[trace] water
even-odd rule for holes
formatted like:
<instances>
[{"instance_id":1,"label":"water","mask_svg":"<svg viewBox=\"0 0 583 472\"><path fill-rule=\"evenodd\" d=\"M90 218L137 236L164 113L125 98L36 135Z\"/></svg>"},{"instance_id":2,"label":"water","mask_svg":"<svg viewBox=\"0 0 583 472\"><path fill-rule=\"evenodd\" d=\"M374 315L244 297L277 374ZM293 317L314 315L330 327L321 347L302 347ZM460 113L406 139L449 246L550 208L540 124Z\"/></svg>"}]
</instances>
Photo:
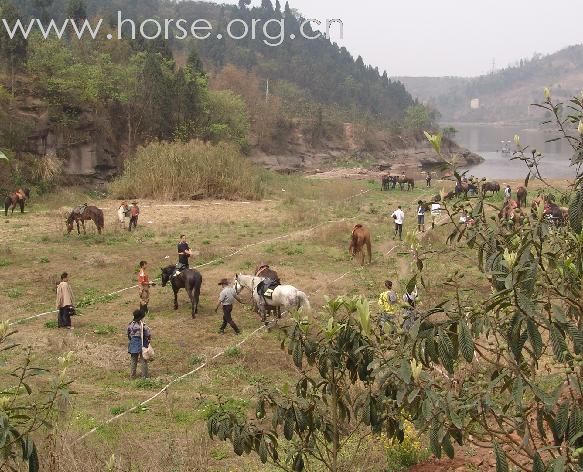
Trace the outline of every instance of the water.
<instances>
[{"instance_id":1,"label":"water","mask_svg":"<svg viewBox=\"0 0 583 472\"><path fill-rule=\"evenodd\" d=\"M490 179L524 179L528 173L525 164L518 160L511 160L512 155L505 155L499 152L503 147L502 141L510 141L509 148L514 149L514 135L519 134L522 146L529 146L543 153L544 157L540 167L542 175L546 178L571 178L575 176L575 169L569 165L573 153L571 148L565 140L550 143L544 142L558 136L555 132L534 128L526 129L519 126L487 124L453 124L458 131L455 137L457 143L473 152L482 156L486 160L478 165L471 167L471 173L478 177L486 177Z\"/></svg>"}]
</instances>

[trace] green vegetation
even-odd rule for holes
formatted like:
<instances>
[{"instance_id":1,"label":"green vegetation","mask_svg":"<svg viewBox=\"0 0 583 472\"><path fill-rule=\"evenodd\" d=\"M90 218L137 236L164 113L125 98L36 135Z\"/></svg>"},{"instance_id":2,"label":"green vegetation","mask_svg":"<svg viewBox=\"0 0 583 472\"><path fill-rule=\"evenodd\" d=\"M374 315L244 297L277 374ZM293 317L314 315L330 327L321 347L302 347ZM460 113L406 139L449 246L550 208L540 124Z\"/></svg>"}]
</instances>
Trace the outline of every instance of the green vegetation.
<instances>
[{"instance_id":1,"label":"green vegetation","mask_svg":"<svg viewBox=\"0 0 583 472\"><path fill-rule=\"evenodd\" d=\"M134 196L164 199L188 198L193 195L203 195L207 197L225 198L260 199L264 194L264 184L260 171L240 154L235 146L224 143L215 145L198 142L165 144L156 142L139 149L135 157L129 159L126 163L123 175L111 185L111 191L116 197L129 198Z\"/></svg>"}]
</instances>

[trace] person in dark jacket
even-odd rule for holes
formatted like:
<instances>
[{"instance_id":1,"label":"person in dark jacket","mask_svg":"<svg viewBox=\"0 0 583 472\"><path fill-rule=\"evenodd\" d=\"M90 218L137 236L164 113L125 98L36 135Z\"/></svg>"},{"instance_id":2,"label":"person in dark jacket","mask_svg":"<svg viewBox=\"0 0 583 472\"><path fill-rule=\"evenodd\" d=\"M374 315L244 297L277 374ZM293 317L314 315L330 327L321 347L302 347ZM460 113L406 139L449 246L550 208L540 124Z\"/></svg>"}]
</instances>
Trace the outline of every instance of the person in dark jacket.
<instances>
[{"instance_id":1,"label":"person in dark jacket","mask_svg":"<svg viewBox=\"0 0 583 472\"><path fill-rule=\"evenodd\" d=\"M138 309L133 312L133 321L129 324L127 329L128 343L128 352L131 357L131 377L133 380L136 376L137 365L139 360L142 359L142 374L143 378L148 378L148 362L142 356L142 347L148 347L151 340L151 330L143 321L145 314L142 310ZM143 330L143 337L142 334L142 328Z\"/></svg>"}]
</instances>

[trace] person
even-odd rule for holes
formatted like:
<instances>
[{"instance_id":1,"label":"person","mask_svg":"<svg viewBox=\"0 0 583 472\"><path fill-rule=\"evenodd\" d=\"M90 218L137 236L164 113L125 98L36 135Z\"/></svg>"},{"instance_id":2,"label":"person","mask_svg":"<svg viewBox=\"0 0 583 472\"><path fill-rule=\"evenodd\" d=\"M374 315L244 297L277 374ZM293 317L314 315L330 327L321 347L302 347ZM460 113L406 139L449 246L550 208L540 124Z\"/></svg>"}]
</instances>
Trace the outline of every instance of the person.
<instances>
[{"instance_id":1,"label":"person","mask_svg":"<svg viewBox=\"0 0 583 472\"><path fill-rule=\"evenodd\" d=\"M64 271L60 278L60 282L57 287L56 294L56 306L58 310L58 327L60 328L73 329L71 325L71 315L75 313L74 306L74 296L71 288L69 284L68 273Z\"/></svg>"},{"instance_id":2,"label":"person","mask_svg":"<svg viewBox=\"0 0 583 472\"><path fill-rule=\"evenodd\" d=\"M127 330L128 344L128 352L131 356L130 373L132 380L136 377L137 364L140 359L142 360L142 374L143 378L147 378L149 376L148 367L148 361L145 360L142 355L142 347L148 347L151 341L151 329L142 321L145 317L146 313L140 309L136 309L133 313L133 321L129 323Z\"/></svg>"},{"instance_id":3,"label":"person","mask_svg":"<svg viewBox=\"0 0 583 472\"><path fill-rule=\"evenodd\" d=\"M410 293L406 291L403 297L403 300L405 304L405 318L403 326L405 329L409 329L414 323L416 319L416 306L418 295L417 287L415 286L414 290Z\"/></svg>"},{"instance_id":4,"label":"person","mask_svg":"<svg viewBox=\"0 0 583 472\"><path fill-rule=\"evenodd\" d=\"M218 283L222 287L222 291L220 292L218 305L215 309L215 314L221 305L223 309L223 322L219 330L219 334L224 334L227 324L231 326L237 335L241 334L241 331L233 320L232 317L233 304L236 299L239 303L243 303L239 298L235 287L231 287L228 280L225 278Z\"/></svg>"},{"instance_id":5,"label":"person","mask_svg":"<svg viewBox=\"0 0 583 472\"><path fill-rule=\"evenodd\" d=\"M422 200L418 201L417 217L418 223L418 231L423 232L425 232L425 215L426 207Z\"/></svg>"},{"instance_id":6,"label":"person","mask_svg":"<svg viewBox=\"0 0 583 472\"><path fill-rule=\"evenodd\" d=\"M121 226L125 226L125 220L129 213L129 209L128 205L126 201L123 201L117 211L118 220Z\"/></svg>"},{"instance_id":7,"label":"person","mask_svg":"<svg viewBox=\"0 0 583 472\"><path fill-rule=\"evenodd\" d=\"M507 184L505 184L504 197L504 202L506 203L511 200L512 194L511 187Z\"/></svg>"},{"instance_id":8,"label":"person","mask_svg":"<svg viewBox=\"0 0 583 472\"><path fill-rule=\"evenodd\" d=\"M432 177L430 172L428 172L426 176L426 185L429 189L431 186Z\"/></svg>"},{"instance_id":9,"label":"person","mask_svg":"<svg viewBox=\"0 0 583 472\"><path fill-rule=\"evenodd\" d=\"M139 265L140 269L138 277L138 292L140 300L140 308L143 312L147 314L149 312L149 308L148 308L150 292L150 287L155 285L155 283L150 281L147 272L147 267L148 265L146 261L140 261Z\"/></svg>"},{"instance_id":10,"label":"person","mask_svg":"<svg viewBox=\"0 0 583 472\"><path fill-rule=\"evenodd\" d=\"M441 204L438 202L433 202L431 206L432 224L432 229L436 228L435 227L436 219L440 217L441 215Z\"/></svg>"},{"instance_id":11,"label":"person","mask_svg":"<svg viewBox=\"0 0 583 472\"><path fill-rule=\"evenodd\" d=\"M137 201L133 201L135 202L132 202L132 206L130 208L130 218L129 227L128 229L131 233L132 228L137 229L138 218L140 213L140 210Z\"/></svg>"},{"instance_id":12,"label":"person","mask_svg":"<svg viewBox=\"0 0 583 472\"><path fill-rule=\"evenodd\" d=\"M402 233L404 220L405 216L401 206L399 205L397 210L393 211L392 218L394 219L395 225L395 231L393 240L396 236L399 235L399 239L402 240Z\"/></svg>"},{"instance_id":13,"label":"person","mask_svg":"<svg viewBox=\"0 0 583 472\"><path fill-rule=\"evenodd\" d=\"M177 265L180 270L189 269L189 259L192 255L192 251L189 246L186 240L186 235L182 234L180 236L180 240L177 246L178 254L178 263Z\"/></svg>"},{"instance_id":14,"label":"person","mask_svg":"<svg viewBox=\"0 0 583 472\"><path fill-rule=\"evenodd\" d=\"M468 221L468 214L466 209L463 209L462 213L460 216L460 224L466 225Z\"/></svg>"},{"instance_id":15,"label":"person","mask_svg":"<svg viewBox=\"0 0 583 472\"><path fill-rule=\"evenodd\" d=\"M396 312L397 306L397 297L396 293L393 289L393 284L391 280L386 280L384 284L387 290L379 295L378 304L381 310L381 323L387 322L394 318Z\"/></svg>"}]
</instances>

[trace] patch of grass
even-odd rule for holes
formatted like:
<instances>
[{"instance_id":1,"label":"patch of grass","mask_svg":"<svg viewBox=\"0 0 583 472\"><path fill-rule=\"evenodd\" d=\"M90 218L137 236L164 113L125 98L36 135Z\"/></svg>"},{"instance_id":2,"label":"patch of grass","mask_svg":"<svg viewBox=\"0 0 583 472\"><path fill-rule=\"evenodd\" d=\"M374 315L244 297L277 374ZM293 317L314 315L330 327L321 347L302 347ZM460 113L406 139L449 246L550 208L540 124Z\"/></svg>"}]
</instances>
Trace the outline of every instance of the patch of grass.
<instances>
[{"instance_id":1,"label":"patch of grass","mask_svg":"<svg viewBox=\"0 0 583 472\"><path fill-rule=\"evenodd\" d=\"M201 364L203 363L205 359L204 356L197 355L193 355L190 359L190 363L192 366L196 366Z\"/></svg>"},{"instance_id":2,"label":"patch of grass","mask_svg":"<svg viewBox=\"0 0 583 472\"><path fill-rule=\"evenodd\" d=\"M115 406L110 409L110 413L115 416L127 411L128 408L125 406Z\"/></svg>"},{"instance_id":3,"label":"patch of grass","mask_svg":"<svg viewBox=\"0 0 583 472\"><path fill-rule=\"evenodd\" d=\"M243 419L246 417L246 411L249 405L249 401L242 399L226 398L228 399L221 399L220 403L218 402L207 401L196 413L196 419L207 420L221 409L228 414L232 414L238 418Z\"/></svg>"},{"instance_id":4,"label":"patch of grass","mask_svg":"<svg viewBox=\"0 0 583 472\"><path fill-rule=\"evenodd\" d=\"M149 230L145 231L142 236L145 239L153 239L155 238L155 234L153 231Z\"/></svg>"},{"instance_id":5,"label":"patch of grass","mask_svg":"<svg viewBox=\"0 0 583 472\"><path fill-rule=\"evenodd\" d=\"M213 459L218 460L223 460L229 457L229 453L222 449L217 448L210 451L210 455Z\"/></svg>"},{"instance_id":6,"label":"patch of grass","mask_svg":"<svg viewBox=\"0 0 583 472\"><path fill-rule=\"evenodd\" d=\"M237 346L232 346L234 347L230 347L225 351L225 355L228 357L232 358L236 358L240 356L241 354L241 349Z\"/></svg>"},{"instance_id":7,"label":"patch of grass","mask_svg":"<svg viewBox=\"0 0 583 472\"><path fill-rule=\"evenodd\" d=\"M39 263L44 264L48 263L51 261L48 258L43 256L39 259Z\"/></svg>"},{"instance_id":8,"label":"patch of grass","mask_svg":"<svg viewBox=\"0 0 583 472\"><path fill-rule=\"evenodd\" d=\"M21 289L17 288L12 288L7 291L7 296L12 299L16 299L21 297L23 295L23 291Z\"/></svg>"},{"instance_id":9,"label":"patch of grass","mask_svg":"<svg viewBox=\"0 0 583 472\"><path fill-rule=\"evenodd\" d=\"M154 389L158 389L162 387L164 383L161 379L143 378L141 378L137 380L136 379L135 384L136 388L146 390Z\"/></svg>"},{"instance_id":10,"label":"patch of grass","mask_svg":"<svg viewBox=\"0 0 583 472\"><path fill-rule=\"evenodd\" d=\"M211 241L207 239L208 240L203 240L202 243L204 245L210 245L211 243Z\"/></svg>"},{"instance_id":11,"label":"patch of grass","mask_svg":"<svg viewBox=\"0 0 583 472\"><path fill-rule=\"evenodd\" d=\"M429 458L430 454L429 450L421 443L420 439L412 425L405 423L405 437L402 443L392 440L385 440L385 448L387 463L386 472L399 472L407 470L411 467Z\"/></svg>"},{"instance_id":12,"label":"patch of grass","mask_svg":"<svg viewBox=\"0 0 583 472\"><path fill-rule=\"evenodd\" d=\"M117 332L117 328L113 326L109 325L94 325L92 326L94 334L103 335L108 335L113 334Z\"/></svg>"},{"instance_id":13,"label":"patch of grass","mask_svg":"<svg viewBox=\"0 0 583 472\"><path fill-rule=\"evenodd\" d=\"M46 322L45 322L44 326L46 327L44 328L53 329L58 328L58 322L55 320L50 320Z\"/></svg>"},{"instance_id":14,"label":"patch of grass","mask_svg":"<svg viewBox=\"0 0 583 472\"><path fill-rule=\"evenodd\" d=\"M9 266L11 263L11 262L5 259L0 259L0 268Z\"/></svg>"},{"instance_id":15,"label":"patch of grass","mask_svg":"<svg viewBox=\"0 0 583 472\"><path fill-rule=\"evenodd\" d=\"M194 411L186 411L180 410L178 411L174 411L173 414L173 418L176 423L181 424L190 424L196 421L196 415Z\"/></svg>"},{"instance_id":16,"label":"patch of grass","mask_svg":"<svg viewBox=\"0 0 583 472\"><path fill-rule=\"evenodd\" d=\"M119 298L119 294L111 294L99 295L95 289L91 289L85 293L83 297L79 300L76 307L80 309L88 307L97 304L106 303L115 300Z\"/></svg>"}]
</instances>

